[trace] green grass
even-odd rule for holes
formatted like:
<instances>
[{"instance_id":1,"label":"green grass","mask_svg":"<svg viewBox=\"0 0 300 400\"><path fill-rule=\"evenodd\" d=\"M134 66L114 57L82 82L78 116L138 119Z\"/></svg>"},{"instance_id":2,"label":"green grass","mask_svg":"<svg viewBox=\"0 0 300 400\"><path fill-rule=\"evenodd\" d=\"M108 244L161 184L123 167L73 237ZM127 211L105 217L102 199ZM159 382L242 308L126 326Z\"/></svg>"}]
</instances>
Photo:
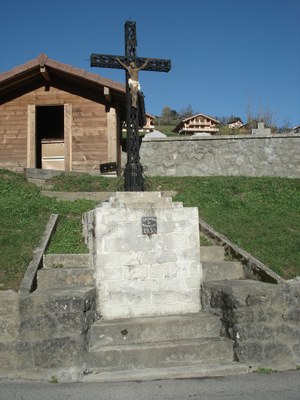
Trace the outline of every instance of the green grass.
<instances>
[{"instance_id":1,"label":"green grass","mask_svg":"<svg viewBox=\"0 0 300 400\"><path fill-rule=\"evenodd\" d=\"M175 200L182 201L187 206L197 206L201 217L218 231L224 234L235 243L263 262L277 273L285 278L289 278L300 275L300 183L300 179L272 178L218 177L185 177L183 178L169 178L153 179L152 183L157 182L163 189L167 184L170 189L177 189L179 193Z\"/></svg>"},{"instance_id":2,"label":"green grass","mask_svg":"<svg viewBox=\"0 0 300 400\"><path fill-rule=\"evenodd\" d=\"M94 207L96 202L83 200L74 202L62 201L45 197L40 195L40 191L35 185L27 183L23 176L4 170L0 170L0 289L4 290L9 289L17 289L29 263L33 255L33 251L39 242L49 217L51 213L59 213L59 223L57 232L51 245L54 249L61 249L65 252L72 252L79 253L87 251L82 239L82 231L80 222L82 213Z\"/></svg>"},{"instance_id":3,"label":"green grass","mask_svg":"<svg viewBox=\"0 0 300 400\"><path fill-rule=\"evenodd\" d=\"M49 382L52 383L58 383L58 378L54 375L52 376L51 377L51 378Z\"/></svg>"},{"instance_id":4,"label":"green grass","mask_svg":"<svg viewBox=\"0 0 300 400\"><path fill-rule=\"evenodd\" d=\"M270 368L266 368L262 367L263 368L258 368L255 372L259 374L270 374L278 372L279 371Z\"/></svg>"},{"instance_id":5,"label":"green grass","mask_svg":"<svg viewBox=\"0 0 300 400\"><path fill-rule=\"evenodd\" d=\"M147 190L175 190L179 193L173 200L183 202L185 206L198 206L200 216L215 229L260 260L284 278L291 278L300 275L300 179L271 178L219 177L157 177L145 179ZM86 251L82 238L81 217L82 213L93 208L96 202L79 200L75 202L61 201L41 196L38 188L28 183L23 177L4 170L0 170L0 244L1 248L0 261L0 289L17 288L20 281L32 256L32 251L37 244L50 214L55 212L60 215L58 228L48 251L54 253L81 253ZM114 191L123 189L123 179L117 178L92 177L88 175L72 176L62 175L52 180L55 190L78 191Z\"/></svg>"},{"instance_id":6,"label":"green grass","mask_svg":"<svg viewBox=\"0 0 300 400\"><path fill-rule=\"evenodd\" d=\"M84 191L92 192L99 191L123 191L123 178L113 177L107 177L93 176L84 174L72 175L62 174L46 182L54 187L50 190L57 191L81 192Z\"/></svg>"},{"instance_id":7,"label":"green grass","mask_svg":"<svg viewBox=\"0 0 300 400\"><path fill-rule=\"evenodd\" d=\"M174 129L176 125L157 125L156 128L159 131L163 133L168 136L178 136L177 133L173 132L173 128Z\"/></svg>"},{"instance_id":8,"label":"green grass","mask_svg":"<svg viewBox=\"0 0 300 400\"><path fill-rule=\"evenodd\" d=\"M202 234L200 234L200 240L201 246L211 246L215 244L208 238L204 235Z\"/></svg>"},{"instance_id":9,"label":"green grass","mask_svg":"<svg viewBox=\"0 0 300 400\"><path fill-rule=\"evenodd\" d=\"M197 206L201 217L218 231L224 234L235 243L263 262L277 273L285 278L291 278L300 275L300 254L299 250L300 242L300 179L276 178L219 177L156 177L146 179L147 190L175 190L179 192L174 200L181 201L187 206ZM60 176L53 181L57 190L66 189L65 180L74 191L87 190L117 190L123 186L122 179L89 177L78 179L73 176L66 177Z\"/></svg>"}]
</instances>

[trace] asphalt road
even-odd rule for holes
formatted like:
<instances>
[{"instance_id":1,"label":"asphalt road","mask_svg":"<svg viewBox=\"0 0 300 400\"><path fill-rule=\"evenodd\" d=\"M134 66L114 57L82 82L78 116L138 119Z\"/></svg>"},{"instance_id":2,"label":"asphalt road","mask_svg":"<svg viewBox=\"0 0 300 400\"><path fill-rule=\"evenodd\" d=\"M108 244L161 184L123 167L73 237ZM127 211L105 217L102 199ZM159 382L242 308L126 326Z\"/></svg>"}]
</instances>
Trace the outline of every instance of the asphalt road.
<instances>
[{"instance_id":1,"label":"asphalt road","mask_svg":"<svg viewBox=\"0 0 300 400\"><path fill-rule=\"evenodd\" d=\"M250 400L300 400L300 371L283 372L266 375L254 374L222 378L200 379L172 380L145 382L107 383L62 383L34 382L14 380L0 380L0 400L58 400L62 399L85 400L103 399L108 400L147 400L151 399L162 400L198 400Z\"/></svg>"}]
</instances>

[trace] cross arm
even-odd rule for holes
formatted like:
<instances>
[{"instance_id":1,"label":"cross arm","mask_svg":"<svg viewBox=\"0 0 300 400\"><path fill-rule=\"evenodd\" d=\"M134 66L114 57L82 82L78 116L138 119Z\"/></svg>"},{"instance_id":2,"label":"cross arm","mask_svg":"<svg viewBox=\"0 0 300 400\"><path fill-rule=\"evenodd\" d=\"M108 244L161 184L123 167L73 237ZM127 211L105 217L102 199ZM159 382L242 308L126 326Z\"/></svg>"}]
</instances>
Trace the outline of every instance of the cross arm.
<instances>
[{"instance_id":1,"label":"cross arm","mask_svg":"<svg viewBox=\"0 0 300 400\"><path fill-rule=\"evenodd\" d=\"M171 60L167 59L146 58L139 58L141 57L137 58L137 65L138 67L142 65L147 61L147 63L143 69L145 71L149 71L168 72L171 68Z\"/></svg>"},{"instance_id":2,"label":"cross arm","mask_svg":"<svg viewBox=\"0 0 300 400\"><path fill-rule=\"evenodd\" d=\"M124 64L129 64L128 58L124 56L110 55L95 54L91 54L90 63L91 67L99 67L119 69L125 69L120 63L118 59ZM171 68L171 60L167 59L146 58L142 58L138 57L136 60L136 64L138 68L145 63L147 64L143 68L143 70L148 71L153 71L168 72Z\"/></svg>"},{"instance_id":3,"label":"cross arm","mask_svg":"<svg viewBox=\"0 0 300 400\"><path fill-rule=\"evenodd\" d=\"M109 55L95 54L91 54L90 61L91 68L92 67L100 67L109 68L120 69L124 69L124 68L119 62L117 59L126 64L127 58L123 56Z\"/></svg>"}]
</instances>

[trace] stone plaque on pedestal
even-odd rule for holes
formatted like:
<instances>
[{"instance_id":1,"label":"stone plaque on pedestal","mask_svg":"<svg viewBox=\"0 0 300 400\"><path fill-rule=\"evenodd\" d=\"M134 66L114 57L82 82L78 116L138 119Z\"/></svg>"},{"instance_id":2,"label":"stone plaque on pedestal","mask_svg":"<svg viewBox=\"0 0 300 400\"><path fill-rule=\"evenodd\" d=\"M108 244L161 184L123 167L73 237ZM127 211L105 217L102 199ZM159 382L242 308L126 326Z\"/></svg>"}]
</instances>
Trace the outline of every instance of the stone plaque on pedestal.
<instances>
[{"instance_id":1,"label":"stone plaque on pedestal","mask_svg":"<svg viewBox=\"0 0 300 400\"><path fill-rule=\"evenodd\" d=\"M96 282L98 297L98 313L106 319L193 313L200 311L200 295L201 275L198 212L198 208L183 207L181 203L173 203L171 198L161 196L161 192L119 192L107 202L102 204L84 215L84 234L90 251L93 255L96 272Z\"/></svg>"}]
</instances>

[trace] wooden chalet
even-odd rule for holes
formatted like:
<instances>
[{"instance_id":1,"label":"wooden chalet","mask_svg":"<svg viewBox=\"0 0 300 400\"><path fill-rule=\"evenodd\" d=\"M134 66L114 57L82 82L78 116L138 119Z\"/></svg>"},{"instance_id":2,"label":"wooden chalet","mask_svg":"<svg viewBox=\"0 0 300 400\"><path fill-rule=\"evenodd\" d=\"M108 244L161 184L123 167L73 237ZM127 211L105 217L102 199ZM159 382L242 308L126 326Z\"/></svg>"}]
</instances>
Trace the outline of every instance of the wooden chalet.
<instances>
[{"instance_id":1,"label":"wooden chalet","mask_svg":"<svg viewBox=\"0 0 300 400\"><path fill-rule=\"evenodd\" d=\"M0 75L0 168L6 168L16 171L21 171L25 168L34 168L82 171L98 171L101 163L117 162L120 166L120 146L122 123L125 118L125 89L124 85L74 67L61 63L41 54L39 57Z\"/></svg>"},{"instance_id":2,"label":"wooden chalet","mask_svg":"<svg viewBox=\"0 0 300 400\"><path fill-rule=\"evenodd\" d=\"M148 113L145 113L145 118L146 124L142 126L139 126L139 132L142 133L152 132L155 128L154 121L155 117L152 115ZM126 122L124 122L123 125L123 132L125 133L127 130Z\"/></svg>"},{"instance_id":3,"label":"wooden chalet","mask_svg":"<svg viewBox=\"0 0 300 400\"><path fill-rule=\"evenodd\" d=\"M235 118L237 119L234 119L230 121L229 120L228 127L231 128L240 128L244 125L241 119L239 118Z\"/></svg>"},{"instance_id":4,"label":"wooden chalet","mask_svg":"<svg viewBox=\"0 0 300 400\"><path fill-rule=\"evenodd\" d=\"M143 130L147 131L150 132L148 131L153 131L155 127L154 122L155 117L152 115L148 113L146 113L146 125L143 126Z\"/></svg>"},{"instance_id":5,"label":"wooden chalet","mask_svg":"<svg viewBox=\"0 0 300 400\"><path fill-rule=\"evenodd\" d=\"M173 130L173 132L177 132L179 135L184 134L193 134L205 132L206 133L215 134L219 131L218 124L221 122L211 117L207 116L203 114L199 114L183 119Z\"/></svg>"}]
</instances>

